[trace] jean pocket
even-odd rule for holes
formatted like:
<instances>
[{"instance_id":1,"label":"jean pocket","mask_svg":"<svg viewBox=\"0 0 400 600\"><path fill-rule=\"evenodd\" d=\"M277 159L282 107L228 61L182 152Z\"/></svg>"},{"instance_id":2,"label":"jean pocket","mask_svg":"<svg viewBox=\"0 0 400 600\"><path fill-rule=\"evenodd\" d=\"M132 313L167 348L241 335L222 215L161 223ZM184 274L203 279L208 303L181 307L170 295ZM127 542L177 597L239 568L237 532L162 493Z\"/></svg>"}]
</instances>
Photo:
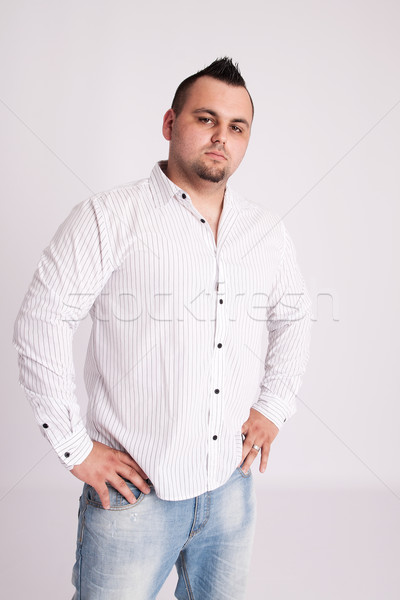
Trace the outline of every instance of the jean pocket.
<instances>
[{"instance_id":1,"label":"jean pocket","mask_svg":"<svg viewBox=\"0 0 400 600\"><path fill-rule=\"evenodd\" d=\"M251 466L248 470L246 474L242 469L241 466L238 466L237 469L242 477L247 478L251 476L252 475L251 468Z\"/></svg>"},{"instance_id":2,"label":"jean pocket","mask_svg":"<svg viewBox=\"0 0 400 600\"><path fill-rule=\"evenodd\" d=\"M110 510L123 510L135 507L143 500L144 496L148 495L143 492L128 480L124 480L128 487L135 496L136 500L134 504L129 503L127 499L118 491L108 483L106 484L108 489L110 501ZM92 486L88 485L86 495L87 499L87 503L98 508L103 508L100 498L96 490Z\"/></svg>"}]
</instances>

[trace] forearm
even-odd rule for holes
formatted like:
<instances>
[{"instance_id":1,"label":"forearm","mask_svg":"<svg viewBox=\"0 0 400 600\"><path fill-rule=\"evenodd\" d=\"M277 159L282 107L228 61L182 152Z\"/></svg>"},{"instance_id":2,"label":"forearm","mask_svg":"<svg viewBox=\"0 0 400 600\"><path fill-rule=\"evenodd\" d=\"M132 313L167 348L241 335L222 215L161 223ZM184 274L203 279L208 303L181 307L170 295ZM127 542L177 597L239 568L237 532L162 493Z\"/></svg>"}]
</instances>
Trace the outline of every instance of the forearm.
<instances>
[{"instance_id":1,"label":"forearm","mask_svg":"<svg viewBox=\"0 0 400 600\"><path fill-rule=\"evenodd\" d=\"M79 407L75 392L75 378L72 351L72 340L73 332L66 323L50 323L34 317L34 311L26 314L26 300L22 306L14 326L13 344L18 353L19 381L32 408L38 426L41 432L51 444L62 462L69 469L83 461L91 450L92 444L80 415Z\"/></svg>"}]
</instances>

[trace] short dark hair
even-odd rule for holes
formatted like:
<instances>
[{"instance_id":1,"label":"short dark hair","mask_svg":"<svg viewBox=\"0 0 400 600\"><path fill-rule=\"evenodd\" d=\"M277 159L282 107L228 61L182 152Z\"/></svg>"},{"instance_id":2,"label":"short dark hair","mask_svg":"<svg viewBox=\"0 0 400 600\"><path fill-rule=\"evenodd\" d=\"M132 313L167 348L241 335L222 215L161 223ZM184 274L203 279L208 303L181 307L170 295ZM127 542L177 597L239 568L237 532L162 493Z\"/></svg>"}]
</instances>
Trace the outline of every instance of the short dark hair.
<instances>
[{"instance_id":1,"label":"short dark hair","mask_svg":"<svg viewBox=\"0 0 400 600\"><path fill-rule=\"evenodd\" d=\"M231 58L227 57L217 59L208 66L183 80L178 87L174 96L171 107L178 117L185 103L188 91L195 81L201 77L208 76L236 87L244 87L248 93L251 102L253 115L254 115L254 104L245 82L239 70L238 63L234 64Z\"/></svg>"}]
</instances>

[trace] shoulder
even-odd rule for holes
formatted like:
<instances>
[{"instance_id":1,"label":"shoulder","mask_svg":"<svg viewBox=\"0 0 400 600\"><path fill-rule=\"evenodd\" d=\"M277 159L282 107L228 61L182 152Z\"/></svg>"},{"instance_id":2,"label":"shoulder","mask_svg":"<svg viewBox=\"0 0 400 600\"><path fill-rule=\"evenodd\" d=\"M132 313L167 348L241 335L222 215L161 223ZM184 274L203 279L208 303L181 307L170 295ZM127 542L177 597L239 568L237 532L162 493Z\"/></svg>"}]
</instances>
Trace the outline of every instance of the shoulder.
<instances>
[{"instance_id":1,"label":"shoulder","mask_svg":"<svg viewBox=\"0 0 400 600\"><path fill-rule=\"evenodd\" d=\"M118 185L98 193L92 197L93 201L101 203L104 208L108 207L112 208L128 206L143 201L145 201L150 193L149 179L147 178L142 179Z\"/></svg>"},{"instance_id":2,"label":"shoulder","mask_svg":"<svg viewBox=\"0 0 400 600\"><path fill-rule=\"evenodd\" d=\"M88 210L92 212L99 221L105 220L109 224L114 223L114 227L119 223L125 223L129 228L139 213L150 208L152 198L148 178L117 185L94 194L75 207L78 211L78 206L83 210Z\"/></svg>"},{"instance_id":3,"label":"shoulder","mask_svg":"<svg viewBox=\"0 0 400 600\"><path fill-rule=\"evenodd\" d=\"M229 188L229 191L236 205L240 211L243 211L243 217L255 223L260 227L269 231L279 237L284 238L286 234L286 230L283 222L283 218L277 213L271 210L267 207L243 195L236 190Z\"/></svg>"}]
</instances>

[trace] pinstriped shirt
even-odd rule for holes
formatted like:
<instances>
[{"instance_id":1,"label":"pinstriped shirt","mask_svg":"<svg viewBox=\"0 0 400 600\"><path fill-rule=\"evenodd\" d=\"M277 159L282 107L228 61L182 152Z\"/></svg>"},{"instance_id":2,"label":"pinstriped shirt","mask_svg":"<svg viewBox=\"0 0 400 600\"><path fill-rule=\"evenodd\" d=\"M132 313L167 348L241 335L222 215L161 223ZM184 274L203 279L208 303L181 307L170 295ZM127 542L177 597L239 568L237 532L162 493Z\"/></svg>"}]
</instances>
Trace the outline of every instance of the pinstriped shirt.
<instances>
[{"instance_id":1,"label":"pinstriped shirt","mask_svg":"<svg viewBox=\"0 0 400 600\"><path fill-rule=\"evenodd\" d=\"M242 197L227 186L218 227L217 243L209 223L191 202L190 195L165 177L165 161L156 164L149 178L94 195L74 206L43 252L15 322L13 343L18 353L20 383L33 408L38 425L68 469L86 459L95 440L129 453L149 476L160 499L181 500L199 495L225 483L241 460L242 448L241 428L252 406L279 427L296 412L296 396L308 358L310 331L310 299L297 263L293 243L281 219L263 207ZM93 322L83 373L88 397L88 413L82 416L75 391L72 343L75 330L88 314Z\"/></svg>"}]
</instances>

